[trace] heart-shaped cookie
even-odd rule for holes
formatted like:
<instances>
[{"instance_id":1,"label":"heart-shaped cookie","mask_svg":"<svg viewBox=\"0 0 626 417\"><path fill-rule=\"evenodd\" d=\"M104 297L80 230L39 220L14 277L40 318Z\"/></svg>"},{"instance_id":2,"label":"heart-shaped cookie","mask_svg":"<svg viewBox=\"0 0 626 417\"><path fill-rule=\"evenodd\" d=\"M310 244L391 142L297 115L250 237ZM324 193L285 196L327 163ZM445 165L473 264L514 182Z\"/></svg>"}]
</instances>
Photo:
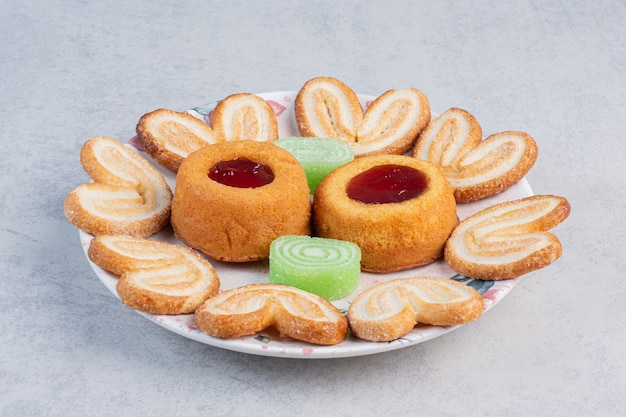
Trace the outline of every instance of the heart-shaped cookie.
<instances>
[{"instance_id":1,"label":"heart-shaped cookie","mask_svg":"<svg viewBox=\"0 0 626 417\"><path fill-rule=\"evenodd\" d=\"M430 107L426 96L420 91L414 88L399 90L390 90L375 99L364 113L356 93L344 83L336 79L328 77L317 77L306 82L297 94L294 105L295 116L300 134L306 137L325 137L340 140L352 146L356 157L384 153L401 154L407 151L414 143L421 131L430 122Z\"/></svg>"},{"instance_id":2,"label":"heart-shaped cookie","mask_svg":"<svg viewBox=\"0 0 626 417\"><path fill-rule=\"evenodd\" d=\"M147 153L161 165L175 172L177 171L183 159L192 152L206 145L226 141L249 140L274 142L278 137L278 126L275 113L270 105L260 97L249 93L231 94L219 102L211 114L210 125L190 114L185 112L178 112L166 109L159 109L146 114L141 117L136 127L137 138Z\"/></svg>"},{"instance_id":3,"label":"heart-shaped cookie","mask_svg":"<svg viewBox=\"0 0 626 417\"><path fill-rule=\"evenodd\" d=\"M484 303L482 297L474 288L450 279L426 276L402 278L380 283L364 291L352 302L348 311L348 318L352 332L361 339L377 342L390 341L403 336L412 330L417 323L445 326L467 323L478 318L484 310Z\"/></svg>"},{"instance_id":4,"label":"heart-shaped cookie","mask_svg":"<svg viewBox=\"0 0 626 417\"><path fill-rule=\"evenodd\" d=\"M332 304L324 298L290 286L278 284L251 284L249 285L228 290L208 299L196 310L195 321L200 329L211 336L223 338L239 337L253 334L273 325L282 335L314 344L329 345L340 343L346 337L348 325L346 317Z\"/></svg>"},{"instance_id":5,"label":"heart-shaped cookie","mask_svg":"<svg viewBox=\"0 0 626 417\"><path fill-rule=\"evenodd\" d=\"M517 200L500 203L483 210L463 220L454 230L446 243L444 254L444 260L454 271L472 278L487 280L511 279L548 265L560 257L562 250L559 240L552 234L546 231L554 227L568 217L570 212L570 204L565 198L551 195L536 195Z\"/></svg>"},{"instance_id":6,"label":"heart-shaped cookie","mask_svg":"<svg viewBox=\"0 0 626 417\"><path fill-rule=\"evenodd\" d=\"M185 247L176 244L120 235L102 235L93 239L88 250L89 259L102 268L118 276L117 291L123 303L134 309L153 314L186 314L193 313L201 303L218 292L220 285L219 279L212 265L200 255Z\"/></svg>"},{"instance_id":7,"label":"heart-shaped cookie","mask_svg":"<svg viewBox=\"0 0 626 417\"><path fill-rule=\"evenodd\" d=\"M427 160L441 167L454 190L456 202L469 202L488 197L503 191L521 180L535 163L538 151L537 146L533 138L525 132L507 131L493 134L482 141L482 129L474 117L465 109L451 108L430 122L420 134L412 151L412 156L420 159Z\"/></svg>"},{"instance_id":8,"label":"heart-shaped cookie","mask_svg":"<svg viewBox=\"0 0 626 417\"><path fill-rule=\"evenodd\" d=\"M156 161L161 165L175 172L177 171L183 159L192 152L208 144L216 142L214 131L205 122L186 112L178 112L168 109L158 109L142 115L136 127L137 139L143 149Z\"/></svg>"},{"instance_id":9,"label":"heart-shaped cookie","mask_svg":"<svg viewBox=\"0 0 626 417\"><path fill-rule=\"evenodd\" d=\"M81 148L80 159L85 171L94 181L80 185L69 193L64 204L64 212L68 220L78 228L93 235L110 234L122 234L145 237L157 232L169 221L172 199L172 193L164 178L148 161L114 139L102 136L89 139Z\"/></svg>"}]
</instances>

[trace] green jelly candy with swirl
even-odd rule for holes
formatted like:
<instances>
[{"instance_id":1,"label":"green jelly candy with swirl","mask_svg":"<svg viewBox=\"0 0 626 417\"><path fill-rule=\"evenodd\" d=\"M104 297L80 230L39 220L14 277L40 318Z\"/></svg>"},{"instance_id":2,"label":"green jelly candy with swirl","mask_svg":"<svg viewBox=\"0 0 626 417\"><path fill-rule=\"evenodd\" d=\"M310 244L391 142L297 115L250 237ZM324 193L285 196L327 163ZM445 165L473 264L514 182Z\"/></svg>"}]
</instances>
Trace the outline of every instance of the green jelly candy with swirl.
<instances>
[{"instance_id":1,"label":"green jelly candy with swirl","mask_svg":"<svg viewBox=\"0 0 626 417\"><path fill-rule=\"evenodd\" d=\"M284 235L274 240L270 245L269 264L269 279L271 283L289 285L320 296L328 300L336 300L346 297L356 290L360 281L360 272L361 250L356 244L340 240L307 236Z\"/></svg>"},{"instance_id":2,"label":"green jelly candy with swirl","mask_svg":"<svg viewBox=\"0 0 626 417\"><path fill-rule=\"evenodd\" d=\"M335 139L316 137L290 137L277 140L274 143L291 153L301 164L305 172L310 190L311 194L313 194L318 185L326 175L336 168L354 159L354 151L348 144Z\"/></svg>"}]
</instances>

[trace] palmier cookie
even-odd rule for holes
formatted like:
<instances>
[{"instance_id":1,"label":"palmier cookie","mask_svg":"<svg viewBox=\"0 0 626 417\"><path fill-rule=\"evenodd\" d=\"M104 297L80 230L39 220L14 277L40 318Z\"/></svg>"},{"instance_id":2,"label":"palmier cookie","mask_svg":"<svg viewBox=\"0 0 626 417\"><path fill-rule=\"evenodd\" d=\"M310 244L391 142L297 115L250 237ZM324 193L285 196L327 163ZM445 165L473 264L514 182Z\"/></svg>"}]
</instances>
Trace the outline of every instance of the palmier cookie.
<instances>
[{"instance_id":1,"label":"palmier cookie","mask_svg":"<svg viewBox=\"0 0 626 417\"><path fill-rule=\"evenodd\" d=\"M119 277L116 288L121 301L133 309L153 314L192 314L201 303L218 292L220 285L219 279L212 265L200 255L181 245L121 235L102 235L93 239L88 250L88 256L95 264Z\"/></svg>"},{"instance_id":2,"label":"palmier cookie","mask_svg":"<svg viewBox=\"0 0 626 417\"><path fill-rule=\"evenodd\" d=\"M137 136L147 153L163 166L175 172L177 171L182 161L191 153L209 144L228 141L249 140L264 142L272 142L278 139L278 126L275 114L270 106L261 98L251 93L240 93L231 95L220 101L211 114L211 126L190 114L161 109L148 113L141 117L136 128Z\"/></svg>"},{"instance_id":3,"label":"palmier cookie","mask_svg":"<svg viewBox=\"0 0 626 417\"><path fill-rule=\"evenodd\" d=\"M353 149L356 157L377 154L401 154L407 151L414 143L420 132L430 120L430 105L425 95L417 89L389 90L374 100L364 113L356 93L341 81L328 77L318 77L307 81L297 94L294 105L295 116L300 134L305 137L325 137L340 140L349 144Z\"/></svg>"},{"instance_id":4,"label":"palmier cookie","mask_svg":"<svg viewBox=\"0 0 626 417\"><path fill-rule=\"evenodd\" d=\"M538 150L534 139L525 132L509 131L492 134L483 141L481 127L473 116L463 109L451 108L432 121L420 134L412 151L412 156L420 159L427 160L441 167L454 190L456 202L470 202L491 196L505 190L523 178L536 161Z\"/></svg>"},{"instance_id":5,"label":"palmier cookie","mask_svg":"<svg viewBox=\"0 0 626 417\"><path fill-rule=\"evenodd\" d=\"M270 105L260 97L249 93L233 94L220 101L210 116L211 123L217 142L230 141L251 140L261 142L272 142L278 139L279 134L276 116Z\"/></svg>"},{"instance_id":6,"label":"palmier cookie","mask_svg":"<svg viewBox=\"0 0 626 417\"><path fill-rule=\"evenodd\" d=\"M144 237L154 234L169 221L172 199L172 193L164 178L149 162L120 143L110 138L99 136L86 141L81 150L80 157L83 168L94 181L77 187L67 195L64 205L64 212L68 220L78 228L93 235L108 234L123 234Z\"/></svg>"},{"instance_id":7,"label":"palmier cookie","mask_svg":"<svg viewBox=\"0 0 626 417\"><path fill-rule=\"evenodd\" d=\"M214 132L205 122L188 113L175 111L167 109L158 109L142 116L136 127L137 138L147 153L159 164L175 172L177 171L183 159L191 152L216 141Z\"/></svg>"},{"instance_id":8,"label":"palmier cookie","mask_svg":"<svg viewBox=\"0 0 626 417\"><path fill-rule=\"evenodd\" d=\"M339 343L346 337L348 325L347 319L333 304L318 296L290 286L278 284L251 284L223 292L207 300L196 310L195 321L201 330L212 336L220 338L234 338L253 334L272 326L283 336L318 345L331 345Z\"/></svg>"},{"instance_id":9,"label":"palmier cookie","mask_svg":"<svg viewBox=\"0 0 626 417\"><path fill-rule=\"evenodd\" d=\"M548 265L560 257L563 248L557 237L547 231L566 219L570 212L570 204L565 198L551 195L537 195L495 205L479 212L463 220L454 230L446 244L444 252L444 260L452 269L461 274L478 279L489 280L511 279Z\"/></svg>"},{"instance_id":10,"label":"palmier cookie","mask_svg":"<svg viewBox=\"0 0 626 417\"><path fill-rule=\"evenodd\" d=\"M406 335L419 323L440 326L448 326L466 323L477 319L484 311L484 303L481 295L471 287L450 279L436 277L420 276L409 278L401 278L378 284L362 292L351 304L348 311L348 317L352 333L360 339L376 342L390 341Z\"/></svg>"}]
</instances>

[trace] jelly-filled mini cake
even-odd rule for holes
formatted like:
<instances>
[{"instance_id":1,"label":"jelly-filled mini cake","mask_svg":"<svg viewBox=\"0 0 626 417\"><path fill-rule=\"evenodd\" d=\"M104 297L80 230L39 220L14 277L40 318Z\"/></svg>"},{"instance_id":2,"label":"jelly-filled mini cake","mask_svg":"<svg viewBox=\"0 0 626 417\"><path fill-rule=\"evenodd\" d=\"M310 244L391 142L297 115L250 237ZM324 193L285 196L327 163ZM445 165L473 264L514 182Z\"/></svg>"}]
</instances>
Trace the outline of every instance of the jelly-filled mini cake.
<instances>
[{"instance_id":1,"label":"jelly-filled mini cake","mask_svg":"<svg viewBox=\"0 0 626 417\"><path fill-rule=\"evenodd\" d=\"M176 237L191 247L214 259L229 262L244 262L268 258L271 241L282 235L306 235L310 233L310 199L306 176L301 166L294 156L285 150L271 143L244 140L209 145L191 153L181 164L177 174L176 185L172 207L171 223Z\"/></svg>"},{"instance_id":2,"label":"jelly-filled mini cake","mask_svg":"<svg viewBox=\"0 0 626 417\"><path fill-rule=\"evenodd\" d=\"M289 285L315 294L329 300L336 300L347 296L356 290L360 281L360 266L361 252L359 247L354 243L332 239L326 239L317 237L288 235L277 238L270 246L269 267L269 279L271 283Z\"/></svg>"},{"instance_id":3,"label":"jelly-filled mini cake","mask_svg":"<svg viewBox=\"0 0 626 417\"><path fill-rule=\"evenodd\" d=\"M458 222L455 199L451 187L440 169L432 163L401 155L378 155L358 158L334 170L322 181L315 192L313 204L313 214L315 233L321 237L350 241L358 245L362 252L361 268L365 271L383 273L407 269L428 264L442 256L445 242Z\"/></svg>"}]
</instances>

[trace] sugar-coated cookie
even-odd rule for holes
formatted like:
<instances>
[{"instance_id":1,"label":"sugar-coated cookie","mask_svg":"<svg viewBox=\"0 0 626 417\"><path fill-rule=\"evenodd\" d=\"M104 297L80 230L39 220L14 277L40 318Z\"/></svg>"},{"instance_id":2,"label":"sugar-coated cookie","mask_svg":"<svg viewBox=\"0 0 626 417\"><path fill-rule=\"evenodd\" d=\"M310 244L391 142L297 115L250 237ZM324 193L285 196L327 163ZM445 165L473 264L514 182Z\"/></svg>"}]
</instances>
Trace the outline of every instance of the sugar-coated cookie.
<instances>
[{"instance_id":1,"label":"sugar-coated cookie","mask_svg":"<svg viewBox=\"0 0 626 417\"><path fill-rule=\"evenodd\" d=\"M482 141L482 129L472 114L463 109L451 108L430 122L420 134L412 151L412 156L423 160L427 160L441 167L453 189L456 201L462 203L482 199L504 191L522 179L535 163L538 151L537 146L533 138L525 132L507 131L493 134Z\"/></svg>"},{"instance_id":2,"label":"sugar-coated cookie","mask_svg":"<svg viewBox=\"0 0 626 417\"><path fill-rule=\"evenodd\" d=\"M348 317L352 333L360 339L376 342L390 341L406 335L419 323L440 326L448 326L466 323L477 319L484 311L484 303L481 295L473 288L453 280L439 277L420 276L409 278L402 278L378 284L362 292L351 304L348 311Z\"/></svg>"},{"instance_id":3,"label":"sugar-coated cookie","mask_svg":"<svg viewBox=\"0 0 626 417\"><path fill-rule=\"evenodd\" d=\"M377 154L402 154L413 145L420 132L430 120L430 107L427 97L417 88L408 88L400 90L389 90L374 100L364 113L355 91L341 81L330 77L317 77L307 81L298 92L294 105L295 118L301 136L322 137L332 138L348 143L353 149L356 157Z\"/></svg>"},{"instance_id":4,"label":"sugar-coated cookie","mask_svg":"<svg viewBox=\"0 0 626 417\"><path fill-rule=\"evenodd\" d=\"M94 182L82 184L70 192L64 201L64 212L68 220L78 228L93 235L108 234L124 234L143 237L149 236L160 230L169 220L172 198L171 190L163 177L148 161L114 139L102 136L98 136L87 141L81 149L80 157L83 168Z\"/></svg>"},{"instance_id":5,"label":"sugar-coated cookie","mask_svg":"<svg viewBox=\"0 0 626 417\"><path fill-rule=\"evenodd\" d=\"M137 138L147 153L161 165L175 172L184 158L190 153L208 144L217 142L213 131L205 122L186 112L178 112L167 109L158 109L142 116L136 127Z\"/></svg>"},{"instance_id":6,"label":"sugar-coated cookie","mask_svg":"<svg viewBox=\"0 0 626 417\"><path fill-rule=\"evenodd\" d=\"M192 314L204 300L216 294L220 286L220 281L212 265L200 255L181 245L122 235L103 235L92 239L87 255L94 264L120 277L116 289L122 302L134 309L154 314Z\"/></svg>"},{"instance_id":7,"label":"sugar-coated cookie","mask_svg":"<svg viewBox=\"0 0 626 417\"><path fill-rule=\"evenodd\" d=\"M296 288L285 285L273 284L252 284L225 291L205 301L195 312L195 321L201 330L212 336L222 338L232 338L255 334L271 326L275 327L283 336L318 345L331 345L339 343L345 339L348 327L347 319L335 306L323 298Z\"/></svg>"},{"instance_id":8,"label":"sugar-coated cookie","mask_svg":"<svg viewBox=\"0 0 626 417\"><path fill-rule=\"evenodd\" d=\"M455 229L445 245L444 260L456 272L477 279L494 280L515 278L548 265L560 257L563 248L557 237L548 231L567 218L570 212L570 204L565 198L551 195L536 195L516 200L497 204L481 211L463 220Z\"/></svg>"}]
</instances>

